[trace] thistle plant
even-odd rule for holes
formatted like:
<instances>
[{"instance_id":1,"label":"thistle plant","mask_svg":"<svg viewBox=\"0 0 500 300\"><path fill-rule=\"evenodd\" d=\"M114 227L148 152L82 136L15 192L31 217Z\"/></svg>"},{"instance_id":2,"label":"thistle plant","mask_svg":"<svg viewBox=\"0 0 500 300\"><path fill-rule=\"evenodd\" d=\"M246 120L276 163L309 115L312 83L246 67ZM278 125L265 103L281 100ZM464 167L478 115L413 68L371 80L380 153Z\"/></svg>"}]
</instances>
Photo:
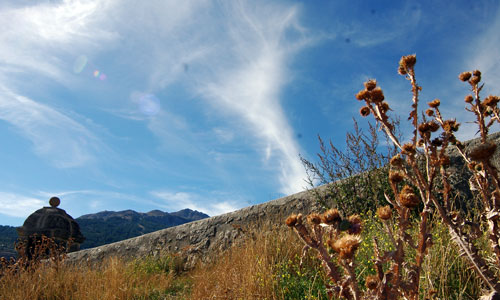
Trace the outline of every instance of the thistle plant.
<instances>
[{"instance_id":1,"label":"thistle plant","mask_svg":"<svg viewBox=\"0 0 500 300\"><path fill-rule=\"evenodd\" d=\"M361 221L358 216L343 218L338 210L329 210L321 215L315 214L309 215L306 223L301 215L291 215L285 223L293 228L306 245L305 250L312 248L318 252L332 284L327 287L331 296L349 299L419 299L422 267L425 258L432 244L430 217L434 212L447 228L451 237L484 284L490 300L500 296L500 283L497 273L500 263L500 212L500 178L497 170L490 160L498 146L487 138L491 126L500 121L498 104L500 97L490 95L482 100L480 93L484 86L481 82L481 72L477 70L460 74L459 79L469 84L472 94L465 96L466 110L474 114L480 137L479 145L467 148L455 137L460 125L455 119L445 119L440 110L440 100L436 99L428 103L424 114L419 111L421 87L417 83L415 73L416 55L408 55L400 59L398 73L408 79L411 85L412 100L409 118L413 132L409 141L404 143L396 132L395 122L388 114L390 107L375 79L364 82L364 89L356 94L356 99L364 103L359 113L364 117L373 116L378 126L394 144L398 152L389 162L388 179L392 194L384 194L388 205L378 207L377 213L392 244L391 251L383 251L376 238L372 242L374 251L373 255L376 274L363 278L367 288L360 287L354 272L356 252L360 243ZM464 216L463 212L454 211L451 196L449 148L455 148L464 160L471 172L471 190L479 196L481 202L478 220L479 224ZM494 262L475 244L478 225L487 228L490 248ZM409 234L412 228L417 231L416 235Z\"/></svg>"}]
</instances>

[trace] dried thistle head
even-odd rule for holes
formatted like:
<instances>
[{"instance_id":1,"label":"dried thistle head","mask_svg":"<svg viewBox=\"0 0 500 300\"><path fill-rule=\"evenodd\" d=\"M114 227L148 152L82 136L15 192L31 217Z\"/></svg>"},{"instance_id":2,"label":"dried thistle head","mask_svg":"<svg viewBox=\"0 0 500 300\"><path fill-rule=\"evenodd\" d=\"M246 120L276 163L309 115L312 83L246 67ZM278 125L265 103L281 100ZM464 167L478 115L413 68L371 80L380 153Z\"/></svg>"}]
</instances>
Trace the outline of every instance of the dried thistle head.
<instances>
[{"instance_id":1,"label":"dried thistle head","mask_svg":"<svg viewBox=\"0 0 500 300\"><path fill-rule=\"evenodd\" d=\"M464 82L468 81L471 78L472 74L471 72L465 71L467 72L463 72L459 75L459 79Z\"/></svg>"},{"instance_id":2,"label":"dried thistle head","mask_svg":"<svg viewBox=\"0 0 500 300\"><path fill-rule=\"evenodd\" d=\"M381 88L378 87L370 91L371 100L375 103L377 103L382 102L385 98L383 92Z\"/></svg>"},{"instance_id":3,"label":"dried thistle head","mask_svg":"<svg viewBox=\"0 0 500 300\"><path fill-rule=\"evenodd\" d=\"M404 180L405 176L402 172L398 171L390 171L389 174L389 179L391 183L396 184L402 182Z\"/></svg>"},{"instance_id":4,"label":"dried thistle head","mask_svg":"<svg viewBox=\"0 0 500 300\"><path fill-rule=\"evenodd\" d=\"M370 115L370 108L367 106L363 106L360 110L360 115L364 117L368 117L366 116Z\"/></svg>"},{"instance_id":5,"label":"dried thistle head","mask_svg":"<svg viewBox=\"0 0 500 300\"><path fill-rule=\"evenodd\" d=\"M428 104L431 108L435 108L439 107L440 103L440 101L441 100L437 99L432 100L434 101L428 102Z\"/></svg>"},{"instance_id":6,"label":"dried thistle head","mask_svg":"<svg viewBox=\"0 0 500 300\"><path fill-rule=\"evenodd\" d=\"M365 282L366 287L370 290L375 290L377 287L379 283L379 278L375 275L370 275L366 277Z\"/></svg>"},{"instance_id":7,"label":"dried thistle head","mask_svg":"<svg viewBox=\"0 0 500 300\"><path fill-rule=\"evenodd\" d=\"M295 214L290 215L288 218L287 218L285 222L287 226L292 227L294 227L297 223L297 215Z\"/></svg>"},{"instance_id":8,"label":"dried thistle head","mask_svg":"<svg viewBox=\"0 0 500 300\"><path fill-rule=\"evenodd\" d=\"M405 154L414 154L416 151L415 146L411 143L407 143L402 146L402 153Z\"/></svg>"},{"instance_id":9,"label":"dried thistle head","mask_svg":"<svg viewBox=\"0 0 500 300\"><path fill-rule=\"evenodd\" d=\"M472 160L477 161L481 161L488 160L494 153L497 147L496 143L488 142L487 143L481 144L473 149L469 152L469 156Z\"/></svg>"},{"instance_id":10,"label":"dried thistle head","mask_svg":"<svg viewBox=\"0 0 500 300\"><path fill-rule=\"evenodd\" d=\"M469 79L470 84L475 85L476 85L481 81L481 77L479 76L472 76L470 80Z\"/></svg>"},{"instance_id":11,"label":"dried thistle head","mask_svg":"<svg viewBox=\"0 0 500 300\"><path fill-rule=\"evenodd\" d=\"M377 85L377 81L375 79L371 79L367 81L364 84L366 90L369 91L373 90Z\"/></svg>"},{"instance_id":12,"label":"dried thistle head","mask_svg":"<svg viewBox=\"0 0 500 300\"><path fill-rule=\"evenodd\" d=\"M392 210L390 206L388 205L386 206L378 207L377 210L377 215L380 219L384 221L387 220L391 219L392 215Z\"/></svg>"},{"instance_id":13,"label":"dried thistle head","mask_svg":"<svg viewBox=\"0 0 500 300\"><path fill-rule=\"evenodd\" d=\"M443 123L443 130L448 133L450 133L458 131L460 124L458 123L454 120L445 120Z\"/></svg>"},{"instance_id":14,"label":"dried thistle head","mask_svg":"<svg viewBox=\"0 0 500 300\"><path fill-rule=\"evenodd\" d=\"M356 99L360 101L369 99L370 95L370 92L366 90L363 90L359 91L356 95Z\"/></svg>"},{"instance_id":15,"label":"dried thistle head","mask_svg":"<svg viewBox=\"0 0 500 300\"><path fill-rule=\"evenodd\" d=\"M432 132L436 132L440 127L438 123L434 121L429 121L428 123L430 131Z\"/></svg>"},{"instance_id":16,"label":"dried thistle head","mask_svg":"<svg viewBox=\"0 0 500 300\"><path fill-rule=\"evenodd\" d=\"M311 213L307 218L308 222L313 225L319 225L321 222L321 216L319 214L315 213Z\"/></svg>"},{"instance_id":17,"label":"dried thistle head","mask_svg":"<svg viewBox=\"0 0 500 300\"><path fill-rule=\"evenodd\" d=\"M490 95L486 98L485 98L482 104L489 107L495 107L500 100L500 97L491 95Z\"/></svg>"},{"instance_id":18,"label":"dried thistle head","mask_svg":"<svg viewBox=\"0 0 500 300\"><path fill-rule=\"evenodd\" d=\"M399 63L398 73L402 75L406 75L407 74L409 70L413 69L416 62L416 56L414 53L413 55L409 55L405 56L402 57Z\"/></svg>"},{"instance_id":19,"label":"dried thistle head","mask_svg":"<svg viewBox=\"0 0 500 300\"><path fill-rule=\"evenodd\" d=\"M418 127L418 131L422 134L423 134L430 131L428 124L429 123L420 123Z\"/></svg>"},{"instance_id":20,"label":"dried thistle head","mask_svg":"<svg viewBox=\"0 0 500 300\"><path fill-rule=\"evenodd\" d=\"M443 140L439 138L436 138L432 140L431 143L432 146L438 147L442 146L443 142Z\"/></svg>"},{"instance_id":21,"label":"dried thistle head","mask_svg":"<svg viewBox=\"0 0 500 300\"><path fill-rule=\"evenodd\" d=\"M331 225L335 224L341 221L341 217L339 211L336 209L330 209L323 213L322 218L322 223L326 224Z\"/></svg>"},{"instance_id":22,"label":"dried thistle head","mask_svg":"<svg viewBox=\"0 0 500 300\"><path fill-rule=\"evenodd\" d=\"M335 241L331 240L330 239L327 243L334 251L338 253L341 259L352 259L356 251L359 247L361 239L358 235L353 235L347 234Z\"/></svg>"},{"instance_id":23,"label":"dried thistle head","mask_svg":"<svg viewBox=\"0 0 500 300\"><path fill-rule=\"evenodd\" d=\"M467 95L464 100L465 100L466 103L472 103L473 101L473 96L471 95Z\"/></svg>"},{"instance_id":24,"label":"dried thistle head","mask_svg":"<svg viewBox=\"0 0 500 300\"><path fill-rule=\"evenodd\" d=\"M419 132L422 134L424 134L428 132L436 132L439 128L439 124L433 121L428 121L430 122L421 123L418 127Z\"/></svg>"},{"instance_id":25,"label":"dried thistle head","mask_svg":"<svg viewBox=\"0 0 500 300\"><path fill-rule=\"evenodd\" d=\"M385 102L380 103L380 109L382 113L386 113L390 108L388 103L384 101Z\"/></svg>"},{"instance_id":26,"label":"dried thistle head","mask_svg":"<svg viewBox=\"0 0 500 300\"><path fill-rule=\"evenodd\" d=\"M292 227L296 226L294 225L298 225L302 224L302 214L292 214L287 218L285 222L287 226Z\"/></svg>"},{"instance_id":27,"label":"dried thistle head","mask_svg":"<svg viewBox=\"0 0 500 300\"><path fill-rule=\"evenodd\" d=\"M393 157L392 157L390 161L390 165L394 167L399 168L403 167L404 161L399 154L398 154Z\"/></svg>"},{"instance_id":28,"label":"dried thistle head","mask_svg":"<svg viewBox=\"0 0 500 300\"><path fill-rule=\"evenodd\" d=\"M349 216L348 220L350 224L350 228L348 230L349 233L352 234L359 234L361 233L362 225L362 220L360 216L356 214Z\"/></svg>"},{"instance_id":29,"label":"dried thistle head","mask_svg":"<svg viewBox=\"0 0 500 300\"><path fill-rule=\"evenodd\" d=\"M407 73L407 72L400 64L398 68L398 73L401 75L406 75Z\"/></svg>"},{"instance_id":30,"label":"dried thistle head","mask_svg":"<svg viewBox=\"0 0 500 300\"><path fill-rule=\"evenodd\" d=\"M399 200L400 204L408 208L413 208L417 206L419 204L420 200L418 196L416 195L411 187L407 185L405 185L399 195Z\"/></svg>"},{"instance_id":31,"label":"dried thistle head","mask_svg":"<svg viewBox=\"0 0 500 300\"><path fill-rule=\"evenodd\" d=\"M429 108L430 109L427 109L425 113L426 113L426 115L430 117L434 116L434 111L433 110Z\"/></svg>"}]
</instances>

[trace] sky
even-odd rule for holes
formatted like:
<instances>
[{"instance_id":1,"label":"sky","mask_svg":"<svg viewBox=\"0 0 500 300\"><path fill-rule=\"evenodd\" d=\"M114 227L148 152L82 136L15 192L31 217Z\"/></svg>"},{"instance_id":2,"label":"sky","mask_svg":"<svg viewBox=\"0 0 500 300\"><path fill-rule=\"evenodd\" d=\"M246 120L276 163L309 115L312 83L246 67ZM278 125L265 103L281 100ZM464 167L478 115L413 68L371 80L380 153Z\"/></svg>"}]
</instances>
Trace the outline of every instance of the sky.
<instances>
[{"instance_id":1,"label":"sky","mask_svg":"<svg viewBox=\"0 0 500 300\"><path fill-rule=\"evenodd\" d=\"M464 109L463 97L469 93L468 86L456 78L461 71L481 69L485 83L484 94L500 95L500 1L322 1L243 1L165 0L135 1L123 0L53 1L2 0L0 4L0 200L0 225L20 226L29 214L48 204L49 197L59 196L61 207L74 217L106 210L118 211L128 209L145 212L157 209L169 212L190 208L214 216L302 191L307 187L305 170L298 155L314 160L319 149L317 135L343 148L346 132L351 130L354 117L362 126L367 124L359 115L360 103L353 98L367 79L376 78L395 114L405 121L411 100L409 84L396 70L402 55L417 54L417 80L422 87L421 102L440 98L444 115L462 122L460 137L466 139L476 136L471 117Z\"/></svg>"}]
</instances>

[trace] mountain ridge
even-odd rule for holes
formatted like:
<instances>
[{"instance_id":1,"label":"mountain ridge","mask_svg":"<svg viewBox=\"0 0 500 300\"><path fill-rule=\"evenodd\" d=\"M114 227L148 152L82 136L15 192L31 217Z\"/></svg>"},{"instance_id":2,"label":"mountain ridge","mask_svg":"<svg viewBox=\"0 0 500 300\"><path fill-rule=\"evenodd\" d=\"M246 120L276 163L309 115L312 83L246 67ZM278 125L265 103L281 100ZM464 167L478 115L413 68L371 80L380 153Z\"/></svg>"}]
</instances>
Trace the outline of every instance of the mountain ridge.
<instances>
[{"instance_id":1,"label":"mountain ridge","mask_svg":"<svg viewBox=\"0 0 500 300\"><path fill-rule=\"evenodd\" d=\"M187 209L169 213L158 210L154 210L144 213L135 211L130 209L121 211L103 211L91 214L85 214L75 219L79 225L82 233L87 239L81 244L81 249L91 248L139 236L144 234L175 226L210 217L206 214L195 210ZM15 256L14 244L18 237L16 227L0 225L0 257L5 257L7 258Z\"/></svg>"}]
</instances>

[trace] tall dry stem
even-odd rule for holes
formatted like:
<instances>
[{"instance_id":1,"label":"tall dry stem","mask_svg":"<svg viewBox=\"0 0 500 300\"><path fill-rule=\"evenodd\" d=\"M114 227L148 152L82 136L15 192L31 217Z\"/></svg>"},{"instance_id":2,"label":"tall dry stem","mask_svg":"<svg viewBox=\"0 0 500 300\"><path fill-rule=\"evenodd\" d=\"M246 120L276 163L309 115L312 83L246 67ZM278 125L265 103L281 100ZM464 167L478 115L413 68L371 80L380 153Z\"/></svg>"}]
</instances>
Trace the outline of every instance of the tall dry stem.
<instances>
[{"instance_id":1,"label":"tall dry stem","mask_svg":"<svg viewBox=\"0 0 500 300\"><path fill-rule=\"evenodd\" d=\"M500 122L500 111L497 105L500 97L490 95L482 101L480 94L483 87L481 83L481 72L477 70L460 74L459 79L470 84L472 94L464 99L468 105L466 109L474 114L481 138L479 144L468 149L455 136L460 124L454 119L445 119L440 110L440 100L436 99L428 103L429 108L420 115L419 109L421 88L417 83L415 72L416 55L402 56L399 64L398 73L410 81L412 95L411 111L408 118L414 130L409 142L402 142L396 132L395 121L387 114L391 109L375 79L364 83L365 88L356 95L356 99L365 103L359 113L364 117L373 115L377 123L398 150L389 163L389 183L393 195L386 193L385 197L390 206L380 207L377 212L394 247L393 251L382 251L378 241L374 239L374 264L377 275L366 277L367 289L363 291L359 286L359 280L352 271L356 264L355 253L359 245L359 240L353 233L361 222L352 217L344 218L338 210L330 210L321 215L309 215L307 227L301 215L290 216L286 222L300 237L307 247L318 251L333 285L328 287L332 296L348 299L419 299L422 268L426 256L433 243L430 224L431 214L436 213L447 228L451 237L492 296L500 294L500 283L497 274L500 264L500 180L498 172L491 159L498 145L488 140L488 132L493 124ZM480 219L488 230L489 245L496 261L494 265L488 264L486 255L480 252L474 242L476 237L474 233L479 226L472 220L465 217L462 212L452 210L450 194L454 188L450 182L450 163L449 150L452 146L457 149L472 173L471 190L477 191L482 201ZM417 227L416 238L409 233L413 225ZM336 215L335 222L329 222L329 215ZM396 224L396 231L388 224L393 220ZM415 209L418 213L416 220L412 219ZM409 259L409 253L415 253L415 258Z\"/></svg>"}]
</instances>

